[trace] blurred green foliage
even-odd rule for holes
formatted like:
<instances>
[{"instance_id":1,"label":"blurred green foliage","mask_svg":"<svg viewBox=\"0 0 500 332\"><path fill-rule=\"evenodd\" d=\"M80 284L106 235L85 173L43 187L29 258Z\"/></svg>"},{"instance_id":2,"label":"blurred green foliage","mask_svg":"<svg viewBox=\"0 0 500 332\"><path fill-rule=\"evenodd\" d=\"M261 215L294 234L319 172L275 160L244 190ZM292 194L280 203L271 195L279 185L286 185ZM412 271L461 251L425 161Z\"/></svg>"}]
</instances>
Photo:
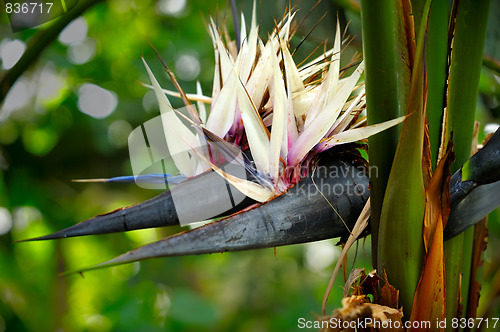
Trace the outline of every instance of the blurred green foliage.
<instances>
[{"instance_id":1,"label":"blurred green foliage","mask_svg":"<svg viewBox=\"0 0 500 332\"><path fill-rule=\"evenodd\" d=\"M17 240L47 234L98 214L145 200L159 193L124 184L92 184L72 183L71 179L106 177L131 174L127 146L127 135L132 129L158 114L158 108L147 89L137 82L148 82L141 59L142 55L157 74L163 71L148 43L148 39L174 71L186 92L195 92L195 80L200 80L204 93L210 95L214 64L212 44L203 22L212 14L221 25L226 20L231 34L233 29L225 1L190 0L179 10L183 1L109 0L87 11L82 22L88 29L79 44L65 43L62 37L50 45L11 90L15 98L9 96L0 110L0 332L5 331L286 331L300 330L296 322L302 317L312 321L320 311L320 303L339 250L333 248L334 240L313 244L247 252L151 260L64 278L57 277L58 273L102 262L128 250L178 232L182 228L146 230L45 242L12 243ZM323 1L300 28L291 43L296 46L325 12L330 12L295 55L300 62L325 38L333 39L334 24L339 8L341 21L352 20L351 34L357 36L346 51L349 55L360 51L359 19L356 6L344 11L333 1ZM117 96L118 106L108 117L96 118L79 111L80 86L91 83L113 92ZM483 289L493 292L500 290L498 268L500 259L496 253L500 244L500 214L498 210L490 220L490 243L486 257ZM52 23L16 33L11 32L6 15L2 12L0 19L0 47L15 40L25 42ZM288 1L262 3L260 14L262 37L273 28L273 17L280 19ZM481 91L485 100L498 102L499 79L486 69L481 82ZM349 270L356 255L356 267L370 267L370 244L360 241L357 251L353 248L348 259ZM478 117L485 123L498 121L487 102L478 105ZM330 298L330 310L340 305L343 278L339 277ZM192 70L180 75L186 67L180 59L186 55L198 63L199 71ZM236 2L249 24L252 1L246 0ZM297 22L306 15L315 2L302 0ZM159 82L166 88L174 88L165 75L158 74ZM487 310L490 298L484 295L480 309ZM181 101L171 97L174 106L181 106ZM3 73L7 64L0 59Z\"/></svg>"}]
</instances>

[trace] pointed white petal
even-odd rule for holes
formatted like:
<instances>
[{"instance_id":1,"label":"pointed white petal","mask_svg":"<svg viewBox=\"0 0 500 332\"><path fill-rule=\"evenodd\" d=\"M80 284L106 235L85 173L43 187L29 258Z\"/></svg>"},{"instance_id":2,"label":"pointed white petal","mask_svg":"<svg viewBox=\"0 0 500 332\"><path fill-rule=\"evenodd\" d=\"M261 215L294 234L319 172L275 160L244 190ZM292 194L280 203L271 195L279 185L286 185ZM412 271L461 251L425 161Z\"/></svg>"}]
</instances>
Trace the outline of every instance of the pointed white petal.
<instances>
[{"instance_id":1,"label":"pointed white petal","mask_svg":"<svg viewBox=\"0 0 500 332\"><path fill-rule=\"evenodd\" d=\"M251 70L255 61L256 53L257 49L258 29L256 22L255 0L253 4L252 21L250 31L248 35L248 39L246 40L245 46L240 52L243 50L244 54L244 60L241 67L240 78L245 83L249 80Z\"/></svg>"},{"instance_id":2,"label":"pointed white petal","mask_svg":"<svg viewBox=\"0 0 500 332\"><path fill-rule=\"evenodd\" d=\"M236 87L238 99L238 104L243 122L249 146L258 170L265 174L269 174L269 133L256 109L254 104L241 81L237 80Z\"/></svg>"},{"instance_id":3,"label":"pointed white petal","mask_svg":"<svg viewBox=\"0 0 500 332\"><path fill-rule=\"evenodd\" d=\"M296 104L294 104L300 100L294 100L293 95L302 93L306 94L307 92L299 78L296 82L292 83L293 80L297 80L297 73L295 65L292 59L288 49L284 43L281 43L284 66L284 71L286 79L286 86L288 87L286 95L285 127L285 131L283 135L282 152L282 158L286 160L289 150L298 138L297 122L301 128L303 123L301 115L296 119L297 114L295 110ZM292 92L294 86L295 86L296 92ZM285 59L289 56L288 60Z\"/></svg>"},{"instance_id":4,"label":"pointed white petal","mask_svg":"<svg viewBox=\"0 0 500 332\"><path fill-rule=\"evenodd\" d=\"M330 137L339 133L345 130L345 129L349 124L357 113L361 102L365 98L364 90L364 86L362 91L352 100L345 104L342 110L343 114L338 118L325 137ZM319 151L323 151L327 149L325 141L321 141L316 147L315 149Z\"/></svg>"},{"instance_id":5,"label":"pointed white petal","mask_svg":"<svg viewBox=\"0 0 500 332\"><path fill-rule=\"evenodd\" d=\"M222 88L216 101L212 105L212 107L205 127L218 136L224 138L233 124L235 118L236 104L236 90L237 80L235 76L231 75Z\"/></svg>"},{"instance_id":6,"label":"pointed white petal","mask_svg":"<svg viewBox=\"0 0 500 332\"><path fill-rule=\"evenodd\" d=\"M336 120L348 98L360 77L364 67L364 63L362 61L361 63L335 95L334 97L327 105L304 129L288 154L288 166L296 166L306 155L328 132Z\"/></svg>"},{"instance_id":7,"label":"pointed white petal","mask_svg":"<svg viewBox=\"0 0 500 332\"><path fill-rule=\"evenodd\" d=\"M286 146L282 148L283 155L282 156L284 160L287 160L288 152L298 138L297 122L295 116L294 111L294 107L291 95L291 93L288 93L287 97L286 120L286 131L284 134L284 143L286 143Z\"/></svg>"},{"instance_id":8,"label":"pointed white petal","mask_svg":"<svg viewBox=\"0 0 500 332\"><path fill-rule=\"evenodd\" d=\"M340 63L341 41L341 36L340 25L337 19L337 30L336 34L331 62L326 79L325 80L322 89L325 89L321 92L327 97L324 102L324 105L328 104L332 99L336 92L339 79L340 69Z\"/></svg>"},{"instance_id":9,"label":"pointed white petal","mask_svg":"<svg viewBox=\"0 0 500 332\"><path fill-rule=\"evenodd\" d=\"M285 96L286 93L282 75L278 59L276 55L272 53L273 69L273 83L271 87L271 92L273 99L273 116L270 141L270 154L269 158L270 168L270 176L274 183L276 183L279 175L280 159L283 137L285 132L286 118L285 108L287 107L287 100Z\"/></svg>"},{"instance_id":10,"label":"pointed white petal","mask_svg":"<svg viewBox=\"0 0 500 332\"><path fill-rule=\"evenodd\" d=\"M221 77L223 85L230 76L232 69L234 65L233 61L230 56L226 47L223 42L220 34L215 24L211 18L211 22L213 34L219 55L221 73Z\"/></svg>"},{"instance_id":11,"label":"pointed white petal","mask_svg":"<svg viewBox=\"0 0 500 332\"><path fill-rule=\"evenodd\" d=\"M268 200L274 196L274 192L255 183L250 181L241 179L234 176L230 174L225 172L212 164L212 168L232 185L242 193L247 196L259 202L264 202Z\"/></svg>"},{"instance_id":12,"label":"pointed white petal","mask_svg":"<svg viewBox=\"0 0 500 332\"><path fill-rule=\"evenodd\" d=\"M189 148L186 146L185 141L191 142L195 146L197 146L196 136L183 124L173 111L173 108L163 92L159 84L144 59L143 61L154 89L157 98L159 103L160 110L162 114L161 118L163 123L164 133L168 148L174 162L179 171L188 177L193 176L194 172L193 166L188 153Z\"/></svg>"},{"instance_id":13,"label":"pointed white petal","mask_svg":"<svg viewBox=\"0 0 500 332\"><path fill-rule=\"evenodd\" d=\"M340 68L340 52L341 48L340 33L341 35L339 23L337 20L337 30L335 39L334 44L332 58L330 64L329 69L324 80L323 80L319 94L319 99L315 103L315 104L309 112L306 119L305 126L306 127L315 119L319 112L323 110L326 106L333 98L336 95L338 87Z\"/></svg>"},{"instance_id":14,"label":"pointed white petal","mask_svg":"<svg viewBox=\"0 0 500 332\"><path fill-rule=\"evenodd\" d=\"M407 116L403 116L398 118L381 123L369 126L353 129L347 130L333 136L325 140L325 147L328 148L337 145L354 142L364 139L376 134L400 123L405 120Z\"/></svg>"},{"instance_id":15,"label":"pointed white petal","mask_svg":"<svg viewBox=\"0 0 500 332\"><path fill-rule=\"evenodd\" d=\"M314 74L321 71L330 64L330 61L324 61L334 53L334 49L333 48L331 49L320 56L309 62L303 65L298 68L300 74L303 81L305 80Z\"/></svg>"},{"instance_id":16,"label":"pointed white petal","mask_svg":"<svg viewBox=\"0 0 500 332\"><path fill-rule=\"evenodd\" d=\"M206 123L207 117L206 107L204 103L200 100L198 100L197 103L198 110L201 121L203 125ZM199 95L203 96L203 93L201 85L199 81L196 82L197 95Z\"/></svg>"},{"instance_id":17,"label":"pointed white petal","mask_svg":"<svg viewBox=\"0 0 500 332\"><path fill-rule=\"evenodd\" d=\"M295 12L291 14L289 13L288 13L284 22L282 21L279 26L281 27L280 31L279 32L279 38L283 40L288 41L289 39L289 35L291 23L292 22L295 15Z\"/></svg>"},{"instance_id":18,"label":"pointed white petal","mask_svg":"<svg viewBox=\"0 0 500 332\"><path fill-rule=\"evenodd\" d=\"M343 115L336 122L333 127L334 127L332 134L337 134L344 131L347 128L357 114L358 115L365 108L366 104L366 99L364 86L362 90L359 94L354 100L352 100L350 104L345 104L349 106L348 107ZM354 126L350 126L350 129L354 129Z\"/></svg>"},{"instance_id":19,"label":"pointed white petal","mask_svg":"<svg viewBox=\"0 0 500 332\"><path fill-rule=\"evenodd\" d=\"M262 54L260 56L259 60L250 77L246 85L248 90L252 97L253 102L255 103L256 107L260 107L265 93L268 87L270 78L271 78L272 68L271 56L272 52L277 52L277 48L278 44L275 45L269 40L264 47L261 40L259 42Z\"/></svg>"},{"instance_id":20,"label":"pointed white petal","mask_svg":"<svg viewBox=\"0 0 500 332\"><path fill-rule=\"evenodd\" d=\"M219 53L217 49L215 47L214 51L215 57L215 63L214 74L212 92L212 100L211 104L215 103L219 95L221 88L221 77L220 58Z\"/></svg>"},{"instance_id":21,"label":"pointed white petal","mask_svg":"<svg viewBox=\"0 0 500 332\"><path fill-rule=\"evenodd\" d=\"M241 179L230 174L221 169L212 163L205 157L199 153L199 158L204 160L211 165L212 169L220 175L242 193L248 197L260 202L264 202L268 200L274 196L275 192L256 183L243 179ZM198 153L195 149L194 153Z\"/></svg>"},{"instance_id":22,"label":"pointed white petal","mask_svg":"<svg viewBox=\"0 0 500 332\"><path fill-rule=\"evenodd\" d=\"M280 40L280 44L283 57L284 66L288 83L287 85L292 94L296 98L293 98L293 107L296 117L300 117L306 113L309 107L307 103L303 102L304 97L307 97L307 93L297 68L289 51L283 40Z\"/></svg>"},{"instance_id":23,"label":"pointed white petal","mask_svg":"<svg viewBox=\"0 0 500 332\"><path fill-rule=\"evenodd\" d=\"M247 39L246 22L243 13L241 13L240 26L240 39L241 44L240 47L241 49L242 45L247 43Z\"/></svg>"}]
</instances>

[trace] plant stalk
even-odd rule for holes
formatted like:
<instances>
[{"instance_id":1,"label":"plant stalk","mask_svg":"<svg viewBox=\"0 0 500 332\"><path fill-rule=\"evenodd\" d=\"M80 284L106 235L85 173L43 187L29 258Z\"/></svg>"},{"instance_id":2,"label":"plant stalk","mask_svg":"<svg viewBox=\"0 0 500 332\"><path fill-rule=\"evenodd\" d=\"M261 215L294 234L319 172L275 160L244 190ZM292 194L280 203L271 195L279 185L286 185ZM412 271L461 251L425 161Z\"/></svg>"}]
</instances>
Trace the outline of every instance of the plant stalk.
<instances>
[{"instance_id":1,"label":"plant stalk","mask_svg":"<svg viewBox=\"0 0 500 332\"><path fill-rule=\"evenodd\" d=\"M365 81L368 124L370 125L393 119L404 114L409 91L411 72L404 28L403 15L403 9L399 1L378 1L362 0L361 12L363 47L365 66ZM371 189L371 208L372 262L373 266L377 266L378 231L381 210L387 183L398 142L401 126L400 125L368 138L369 144L370 166L377 170L370 179Z\"/></svg>"},{"instance_id":2,"label":"plant stalk","mask_svg":"<svg viewBox=\"0 0 500 332\"><path fill-rule=\"evenodd\" d=\"M451 167L452 174L470 158L476 105L486 32L490 1L486 0L477 1L471 0L454 1L455 23L450 62L448 93L448 111L445 132L445 138L448 142L453 132L454 151L456 158L455 162ZM458 308L460 293L458 278L462 270L462 291L463 303L467 303L468 290L470 278L471 257L473 237L473 229L462 235L445 242L445 256L447 295L447 319L459 316ZM463 247L463 254L459 253Z\"/></svg>"}]
</instances>

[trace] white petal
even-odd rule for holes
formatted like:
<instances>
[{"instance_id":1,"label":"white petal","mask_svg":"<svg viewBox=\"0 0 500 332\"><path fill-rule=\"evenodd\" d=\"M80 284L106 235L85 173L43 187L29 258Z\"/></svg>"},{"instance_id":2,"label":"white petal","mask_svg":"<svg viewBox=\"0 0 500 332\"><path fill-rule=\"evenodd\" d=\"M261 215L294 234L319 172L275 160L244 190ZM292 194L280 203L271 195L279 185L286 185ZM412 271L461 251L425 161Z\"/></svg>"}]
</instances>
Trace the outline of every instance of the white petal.
<instances>
[{"instance_id":1,"label":"white petal","mask_svg":"<svg viewBox=\"0 0 500 332\"><path fill-rule=\"evenodd\" d=\"M237 80L236 87L238 99L238 103L248 142L250 149L258 170L265 174L269 174L269 133L264 125L260 116L241 81Z\"/></svg>"},{"instance_id":2,"label":"white petal","mask_svg":"<svg viewBox=\"0 0 500 332\"><path fill-rule=\"evenodd\" d=\"M270 177L276 184L279 174L280 159L283 137L285 132L286 118L285 110L287 102L284 83L277 56L274 53L272 57L273 65L273 82L271 91L273 99L273 116L270 141Z\"/></svg>"},{"instance_id":3,"label":"white petal","mask_svg":"<svg viewBox=\"0 0 500 332\"><path fill-rule=\"evenodd\" d=\"M288 155L288 166L296 166L306 155L328 132L337 119L339 114L360 77L364 67L364 63L362 61L361 63L335 95L333 99L329 102L325 108L321 110L313 121L308 125L304 127L304 131L302 132L290 151Z\"/></svg>"},{"instance_id":4,"label":"white petal","mask_svg":"<svg viewBox=\"0 0 500 332\"><path fill-rule=\"evenodd\" d=\"M225 172L214 165L211 165L213 169L243 194L259 202L264 202L268 200L274 196L274 193L270 190L259 185L253 182L241 179L234 176L230 174Z\"/></svg>"},{"instance_id":5,"label":"white petal","mask_svg":"<svg viewBox=\"0 0 500 332\"><path fill-rule=\"evenodd\" d=\"M165 137L169 151L176 166L180 172L189 177L194 175L194 166L190 159L188 152L191 148L186 145L186 141L194 147L199 145L195 135L185 126L175 114L171 105L144 59L143 61L154 89L159 104L164 132Z\"/></svg>"},{"instance_id":6,"label":"white petal","mask_svg":"<svg viewBox=\"0 0 500 332\"><path fill-rule=\"evenodd\" d=\"M197 105L199 114L202 124L205 124L207 119L207 115L206 108L205 104L200 100L197 100ZM199 95L203 96L203 93L201 85L199 81L196 82L197 95Z\"/></svg>"},{"instance_id":7,"label":"white petal","mask_svg":"<svg viewBox=\"0 0 500 332\"><path fill-rule=\"evenodd\" d=\"M407 116L403 116L398 118L381 123L369 126L344 131L329 138L325 140L325 146L328 148L332 146L337 145L354 142L364 139L376 134L400 123L405 120Z\"/></svg>"},{"instance_id":8,"label":"white petal","mask_svg":"<svg viewBox=\"0 0 500 332\"><path fill-rule=\"evenodd\" d=\"M213 104L205 127L218 136L223 139L233 124L235 118L236 106L236 92L237 80L235 76L231 75L222 88L217 99Z\"/></svg>"},{"instance_id":9,"label":"white petal","mask_svg":"<svg viewBox=\"0 0 500 332\"><path fill-rule=\"evenodd\" d=\"M318 97L318 100L314 101L314 105L308 113L306 118L305 127L307 127L325 107L333 98L337 93L339 79L340 67L340 52L341 48L340 35L341 34L340 29L339 23L337 20L337 30L335 39L334 44L332 57L329 68L325 78L322 83Z\"/></svg>"}]
</instances>

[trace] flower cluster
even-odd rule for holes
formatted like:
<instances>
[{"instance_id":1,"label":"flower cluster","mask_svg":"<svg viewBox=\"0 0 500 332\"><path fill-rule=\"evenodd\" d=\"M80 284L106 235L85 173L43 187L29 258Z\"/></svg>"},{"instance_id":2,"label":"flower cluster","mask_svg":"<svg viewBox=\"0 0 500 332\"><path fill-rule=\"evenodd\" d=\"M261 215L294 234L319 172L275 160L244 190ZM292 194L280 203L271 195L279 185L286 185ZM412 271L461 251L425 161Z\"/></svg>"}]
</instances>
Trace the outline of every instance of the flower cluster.
<instances>
[{"instance_id":1,"label":"flower cluster","mask_svg":"<svg viewBox=\"0 0 500 332\"><path fill-rule=\"evenodd\" d=\"M250 29L247 34L243 17L241 27L241 43L238 48L210 19L209 28L215 52L215 70L211 97L204 96L199 85L197 94L187 96L180 87L177 94L182 97L188 109L187 116L174 110L165 94L176 95L173 91L162 90L149 67L145 64L162 113L169 116L164 118L163 125L167 143L170 150L183 151L173 156L174 163L182 174L189 178L212 168L246 195L258 201L263 202L285 191L303 177L313 156L336 145L358 141L401 122L402 118L371 126L365 126L365 118L360 115L365 106L364 84L358 84L364 68L363 62L354 65L355 69L349 76L340 68L341 34L338 23L333 48L315 59L301 66L296 65L289 48L289 42L293 31L292 26L295 13L288 12L270 35L266 43L259 38L254 4ZM255 177L250 181L230 175L219 167L216 150L224 156L237 159ZM236 153L249 149L253 161ZM198 112L189 100L197 102ZM204 107L207 103L210 107L208 115ZM205 149L194 148L200 146L210 146Z\"/></svg>"}]
</instances>

